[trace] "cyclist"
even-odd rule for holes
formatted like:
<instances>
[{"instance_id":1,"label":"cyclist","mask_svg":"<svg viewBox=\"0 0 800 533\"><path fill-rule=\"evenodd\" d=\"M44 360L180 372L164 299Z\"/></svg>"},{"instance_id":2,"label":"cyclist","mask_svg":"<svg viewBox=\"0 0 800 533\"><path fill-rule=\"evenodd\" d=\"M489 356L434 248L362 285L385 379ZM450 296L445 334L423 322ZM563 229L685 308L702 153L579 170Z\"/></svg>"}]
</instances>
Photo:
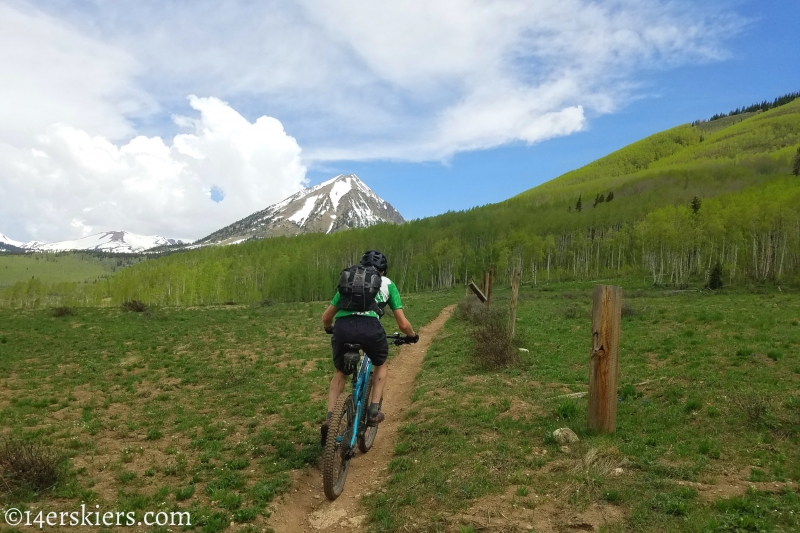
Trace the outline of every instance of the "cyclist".
<instances>
[{"instance_id":1,"label":"cyclist","mask_svg":"<svg viewBox=\"0 0 800 533\"><path fill-rule=\"evenodd\" d=\"M372 426L377 425L385 419L384 413L380 411L380 401L389 370L385 364L388 354L388 344L385 331L379 320L379 315L375 310L361 311L339 310L340 295L338 291L321 317L326 332L333 334L331 341L335 372L330 384L326 418L321 427L322 444L324 446L331 417L337 399L343 390L347 377L354 370L344 367L345 344L360 344L375 366L372 392L367 411L367 423ZM382 310L387 304L392 310L399 329L409 337L409 342L416 343L419 338L404 315L400 295L395 284L386 275L388 264L386 257L379 251L371 250L364 253L360 262L361 266L374 266L381 274L381 288L375 299Z\"/></svg>"}]
</instances>

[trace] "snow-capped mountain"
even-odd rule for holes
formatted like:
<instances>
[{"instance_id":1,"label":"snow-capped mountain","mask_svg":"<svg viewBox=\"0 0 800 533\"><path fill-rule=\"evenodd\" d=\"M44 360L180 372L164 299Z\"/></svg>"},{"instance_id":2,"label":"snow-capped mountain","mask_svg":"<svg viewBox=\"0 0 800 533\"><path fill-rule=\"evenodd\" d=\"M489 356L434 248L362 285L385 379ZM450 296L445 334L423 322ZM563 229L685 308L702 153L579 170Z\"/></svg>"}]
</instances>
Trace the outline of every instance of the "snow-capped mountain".
<instances>
[{"instance_id":1,"label":"snow-capped mountain","mask_svg":"<svg viewBox=\"0 0 800 533\"><path fill-rule=\"evenodd\" d=\"M397 210L378 196L354 174L338 176L320 184L303 190L283 200L215 232L199 241L195 241L194 245L224 244L234 244L248 239L316 232L330 233L350 228L363 228L382 222L403 223L404 219Z\"/></svg>"},{"instance_id":2,"label":"snow-capped mountain","mask_svg":"<svg viewBox=\"0 0 800 533\"><path fill-rule=\"evenodd\" d=\"M11 240L0 233L0 252L4 242L22 251L54 252L73 250L87 250L102 251L114 253L139 253L155 247L182 244L182 242L158 236L144 236L124 231L108 231L91 235L77 240L46 243L35 241L24 243ZM8 251L17 251L10 248Z\"/></svg>"},{"instance_id":3,"label":"snow-capped mountain","mask_svg":"<svg viewBox=\"0 0 800 533\"><path fill-rule=\"evenodd\" d=\"M19 252L23 250L24 243L17 241L13 240L1 233L0 234L0 252Z\"/></svg>"}]
</instances>

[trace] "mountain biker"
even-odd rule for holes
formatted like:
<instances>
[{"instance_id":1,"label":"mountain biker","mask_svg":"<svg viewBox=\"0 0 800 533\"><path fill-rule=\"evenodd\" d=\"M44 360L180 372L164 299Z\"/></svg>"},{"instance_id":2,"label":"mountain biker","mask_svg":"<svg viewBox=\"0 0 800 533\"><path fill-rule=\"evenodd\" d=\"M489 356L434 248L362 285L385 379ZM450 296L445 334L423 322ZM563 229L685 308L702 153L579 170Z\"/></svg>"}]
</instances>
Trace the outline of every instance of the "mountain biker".
<instances>
[{"instance_id":1,"label":"mountain biker","mask_svg":"<svg viewBox=\"0 0 800 533\"><path fill-rule=\"evenodd\" d=\"M338 291L321 317L326 332L333 334L331 341L335 372L330 384L326 418L321 427L322 444L324 447L329 424L336 401L344 388L347 376L354 371L344 366L345 343L360 344L371 360L375 368L371 396L367 410L367 424L375 426L386 418L380 410L380 401L389 370L385 364L388 354L388 344L386 334L376 311L351 311L339 309L340 295ZM368 250L361 258L360 265L374 267L381 273L381 286L375 300L381 311L387 304L392 310L399 329L409 337L408 342L416 343L419 337L414 331L409 321L405 318L399 293L394 283L385 275L388 268L387 258L380 252L375 250Z\"/></svg>"}]
</instances>

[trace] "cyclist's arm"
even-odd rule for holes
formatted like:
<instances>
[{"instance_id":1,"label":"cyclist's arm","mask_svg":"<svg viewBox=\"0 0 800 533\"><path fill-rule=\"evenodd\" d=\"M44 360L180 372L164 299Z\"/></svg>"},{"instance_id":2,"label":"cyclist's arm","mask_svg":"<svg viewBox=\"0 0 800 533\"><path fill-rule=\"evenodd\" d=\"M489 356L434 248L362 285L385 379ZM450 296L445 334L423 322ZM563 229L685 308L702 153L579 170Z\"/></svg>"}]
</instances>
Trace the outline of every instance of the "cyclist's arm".
<instances>
[{"instance_id":1,"label":"cyclist's arm","mask_svg":"<svg viewBox=\"0 0 800 533\"><path fill-rule=\"evenodd\" d=\"M330 304L325 311L322 316L323 327L326 329L331 327L335 316L338 311L338 307L331 305Z\"/></svg>"},{"instance_id":2,"label":"cyclist's arm","mask_svg":"<svg viewBox=\"0 0 800 533\"><path fill-rule=\"evenodd\" d=\"M404 333L409 336L415 336L414 331L409 321L405 318L404 313L402 309L395 309L393 312L395 319L400 330Z\"/></svg>"}]
</instances>

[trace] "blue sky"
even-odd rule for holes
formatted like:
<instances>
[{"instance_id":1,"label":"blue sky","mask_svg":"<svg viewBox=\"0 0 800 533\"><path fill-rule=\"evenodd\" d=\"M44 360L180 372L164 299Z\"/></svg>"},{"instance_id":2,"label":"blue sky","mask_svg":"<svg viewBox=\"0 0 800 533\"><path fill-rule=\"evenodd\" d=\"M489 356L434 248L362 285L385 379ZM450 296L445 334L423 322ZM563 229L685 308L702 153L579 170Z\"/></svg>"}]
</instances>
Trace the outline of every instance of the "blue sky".
<instances>
[{"instance_id":1,"label":"blue sky","mask_svg":"<svg viewBox=\"0 0 800 533\"><path fill-rule=\"evenodd\" d=\"M361 0L227 0L98 0L87 4L61 0L0 0L0 49L14 51L0 56L5 83L0 84L0 232L16 240L65 241L108 229L194 240L338 173L355 173L410 220L503 200L655 132L800 89L798 22L800 3L792 1L708 0L406 0L384 3Z\"/></svg>"},{"instance_id":2,"label":"blue sky","mask_svg":"<svg viewBox=\"0 0 800 533\"><path fill-rule=\"evenodd\" d=\"M313 169L308 173L312 184L324 181L333 173L355 173L367 181L378 194L390 200L406 218L419 218L504 200L654 133L688 122L800 90L800 3L789 0L767 0L755 2L729 2L728 7L748 20L746 27L725 45L730 55L723 60L641 73L639 80L642 84L640 96L615 113L591 118L584 131L531 145L521 143L485 150L456 154L448 163L339 162L324 169Z\"/></svg>"}]
</instances>

